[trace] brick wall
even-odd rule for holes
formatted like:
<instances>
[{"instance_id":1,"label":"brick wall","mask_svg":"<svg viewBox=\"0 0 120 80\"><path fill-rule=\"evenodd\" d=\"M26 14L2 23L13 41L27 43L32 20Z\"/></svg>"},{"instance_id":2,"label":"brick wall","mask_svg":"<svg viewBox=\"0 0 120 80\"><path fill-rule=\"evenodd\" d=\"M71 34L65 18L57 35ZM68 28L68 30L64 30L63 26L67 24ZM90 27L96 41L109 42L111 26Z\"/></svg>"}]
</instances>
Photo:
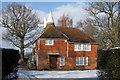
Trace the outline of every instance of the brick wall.
<instances>
[{"instance_id":1,"label":"brick wall","mask_svg":"<svg viewBox=\"0 0 120 80\"><path fill-rule=\"evenodd\" d=\"M83 56L88 57L97 57L97 45L93 44L91 44L91 51L74 51L74 44L72 43L70 44L69 45L69 55L67 56L72 57L77 57L75 56L80 57L85 57Z\"/></svg>"},{"instance_id":2,"label":"brick wall","mask_svg":"<svg viewBox=\"0 0 120 80\"><path fill-rule=\"evenodd\" d=\"M48 53L58 53L61 55L57 56L57 69L65 69L63 70L70 69L82 69L83 67L81 66L76 66L76 56L79 57L88 57L88 66L84 66L84 70L85 69L93 69L97 68L97 45L93 44L91 46L91 51L74 51L74 44L70 43L72 44L68 44L69 48L68 46L68 53L69 51L68 56L67 58L67 42L66 44L65 40L54 40L54 45L50 46L46 45L48 46L45 45L45 40L39 40L40 44L40 46L39 44L40 48L38 51L37 47L38 49L37 45L37 41L36 43L36 47L35 47L37 51L36 52L35 58L38 53L39 58L38 56L39 59L38 64L38 66L39 64L38 69L49 69L49 64L50 60L49 62L49 57ZM64 56L65 58L65 66L60 66L60 56Z\"/></svg>"}]
</instances>

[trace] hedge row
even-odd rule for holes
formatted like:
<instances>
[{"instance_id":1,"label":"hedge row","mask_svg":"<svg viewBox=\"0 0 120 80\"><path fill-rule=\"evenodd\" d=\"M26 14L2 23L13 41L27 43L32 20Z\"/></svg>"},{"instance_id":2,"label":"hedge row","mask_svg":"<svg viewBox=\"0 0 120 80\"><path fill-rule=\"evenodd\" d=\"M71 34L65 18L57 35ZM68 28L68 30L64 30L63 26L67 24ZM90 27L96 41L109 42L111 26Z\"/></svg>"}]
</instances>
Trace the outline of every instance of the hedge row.
<instances>
[{"instance_id":1,"label":"hedge row","mask_svg":"<svg viewBox=\"0 0 120 80\"><path fill-rule=\"evenodd\" d=\"M18 50L8 49L2 49L2 78L3 78L14 71L15 68L17 67L19 58L20 58L19 51Z\"/></svg>"},{"instance_id":2,"label":"hedge row","mask_svg":"<svg viewBox=\"0 0 120 80\"><path fill-rule=\"evenodd\" d=\"M120 79L120 49L108 49L104 50L99 50L98 53L98 65L99 69L103 69L104 73L105 72L104 76L110 78L109 80L112 79L110 80L116 79L114 80L119 79Z\"/></svg>"}]
</instances>

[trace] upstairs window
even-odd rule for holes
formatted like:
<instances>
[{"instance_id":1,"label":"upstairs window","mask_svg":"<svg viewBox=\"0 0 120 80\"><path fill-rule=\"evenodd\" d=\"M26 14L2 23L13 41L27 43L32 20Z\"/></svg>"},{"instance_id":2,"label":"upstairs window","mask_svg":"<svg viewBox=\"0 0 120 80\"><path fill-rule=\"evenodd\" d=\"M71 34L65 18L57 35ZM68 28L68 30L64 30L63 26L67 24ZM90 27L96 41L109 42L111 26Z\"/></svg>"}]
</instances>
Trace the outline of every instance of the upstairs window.
<instances>
[{"instance_id":1,"label":"upstairs window","mask_svg":"<svg viewBox=\"0 0 120 80\"><path fill-rule=\"evenodd\" d=\"M45 45L54 45L54 40L45 40Z\"/></svg>"},{"instance_id":2,"label":"upstairs window","mask_svg":"<svg viewBox=\"0 0 120 80\"><path fill-rule=\"evenodd\" d=\"M75 44L74 46L74 50L77 51L82 51L83 49L83 45L81 44Z\"/></svg>"},{"instance_id":3,"label":"upstairs window","mask_svg":"<svg viewBox=\"0 0 120 80\"><path fill-rule=\"evenodd\" d=\"M60 57L60 66L64 66L65 62L65 58L64 57Z\"/></svg>"},{"instance_id":4,"label":"upstairs window","mask_svg":"<svg viewBox=\"0 0 120 80\"><path fill-rule=\"evenodd\" d=\"M91 44L86 44L88 43L84 44L74 44L74 51L91 51Z\"/></svg>"},{"instance_id":5,"label":"upstairs window","mask_svg":"<svg viewBox=\"0 0 120 80\"><path fill-rule=\"evenodd\" d=\"M91 44L84 44L83 49L85 51L91 51Z\"/></svg>"},{"instance_id":6,"label":"upstairs window","mask_svg":"<svg viewBox=\"0 0 120 80\"><path fill-rule=\"evenodd\" d=\"M76 57L76 65L88 65L88 57Z\"/></svg>"}]
</instances>

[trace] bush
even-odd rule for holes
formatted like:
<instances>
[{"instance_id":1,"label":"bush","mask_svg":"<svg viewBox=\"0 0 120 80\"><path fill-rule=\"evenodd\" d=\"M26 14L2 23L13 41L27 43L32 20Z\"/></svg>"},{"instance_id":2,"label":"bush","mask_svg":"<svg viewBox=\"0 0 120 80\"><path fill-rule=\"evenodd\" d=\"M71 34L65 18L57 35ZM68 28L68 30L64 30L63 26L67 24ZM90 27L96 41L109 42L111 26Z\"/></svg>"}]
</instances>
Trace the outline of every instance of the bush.
<instances>
[{"instance_id":1,"label":"bush","mask_svg":"<svg viewBox=\"0 0 120 80\"><path fill-rule=\"evenodd\" d=\"M29 60L28 59L28 63L27 66L28 64L28 69L30 69L35 70L36 68L36 67L35 63Z\"/></svg>"},{"instance_id":2,"label":"bush","mask_svg":"<svg viewBox=\"0 0 120 80\"><path fill-rule=\"evenodd\" d=\"M19 52L18 50L8 49L2 49L2 78L3 78L16 70L14 69L17 68L18 64L18 61L20 57Z\"/></svg>"},{"instance_id":3,"label":"bush","mask_svg":"<svg viewBox=\"0 0 120 80\"><path fill-rule=\"evenodd\" d=\"M120 49L109 49L107 50L99 50L98 53L98 65L99 69L104 69L102 70L106 73L105 74L104 76L110 78L108 79L113 79L111 80L116 79L118 79L116 80L120 79Z\"/></svg>"}]
</instances>

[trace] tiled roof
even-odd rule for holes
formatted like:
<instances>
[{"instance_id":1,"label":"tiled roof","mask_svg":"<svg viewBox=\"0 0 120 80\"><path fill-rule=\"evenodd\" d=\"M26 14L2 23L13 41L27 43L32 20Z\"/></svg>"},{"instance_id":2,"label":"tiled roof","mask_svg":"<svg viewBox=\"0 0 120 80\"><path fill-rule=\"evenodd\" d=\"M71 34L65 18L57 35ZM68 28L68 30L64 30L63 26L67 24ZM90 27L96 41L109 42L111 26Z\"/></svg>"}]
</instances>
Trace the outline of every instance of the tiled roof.
<instances>
[{"instance_id":1,"label":"tiled roof","mask_svg":"<svg viewBox=\"0 0 120 80\"><path fill-rule=\"evenodd\" d=\"M78 29L77 28L63 27L56 27L57 29L66 35L69 39L68 41L73 42L87 43L93 43L96 42L87 35Z\"/></svg>"},{"instance_id":2,"label":"tiled roof","mask_svg":"<svg viewBox=\"0 0 120 80\"><path fill-rule=\"evenodd\" d=\"M56 28L54 25L55 24L52 24L50 25L44 29L44 30L39 38L58 38L67 39L67 37L62 34L64 33L62 33L58 30Z\"/></svg>"},{"instance_id":3,"label":"tiled roof","mask_svg":"<svg viewBox=\"0 0 120 80\"><path fill-rule=\"evenodd\" d=\"M48 26L48 27L44 29L44 31L39 38L57 38L66 39L70 42L74 42L87 43L94 43L96 42L87 35L78 29L77 28L63 27L56 27L53 25L52 25Z\"/></svg>"}]
</instances>

